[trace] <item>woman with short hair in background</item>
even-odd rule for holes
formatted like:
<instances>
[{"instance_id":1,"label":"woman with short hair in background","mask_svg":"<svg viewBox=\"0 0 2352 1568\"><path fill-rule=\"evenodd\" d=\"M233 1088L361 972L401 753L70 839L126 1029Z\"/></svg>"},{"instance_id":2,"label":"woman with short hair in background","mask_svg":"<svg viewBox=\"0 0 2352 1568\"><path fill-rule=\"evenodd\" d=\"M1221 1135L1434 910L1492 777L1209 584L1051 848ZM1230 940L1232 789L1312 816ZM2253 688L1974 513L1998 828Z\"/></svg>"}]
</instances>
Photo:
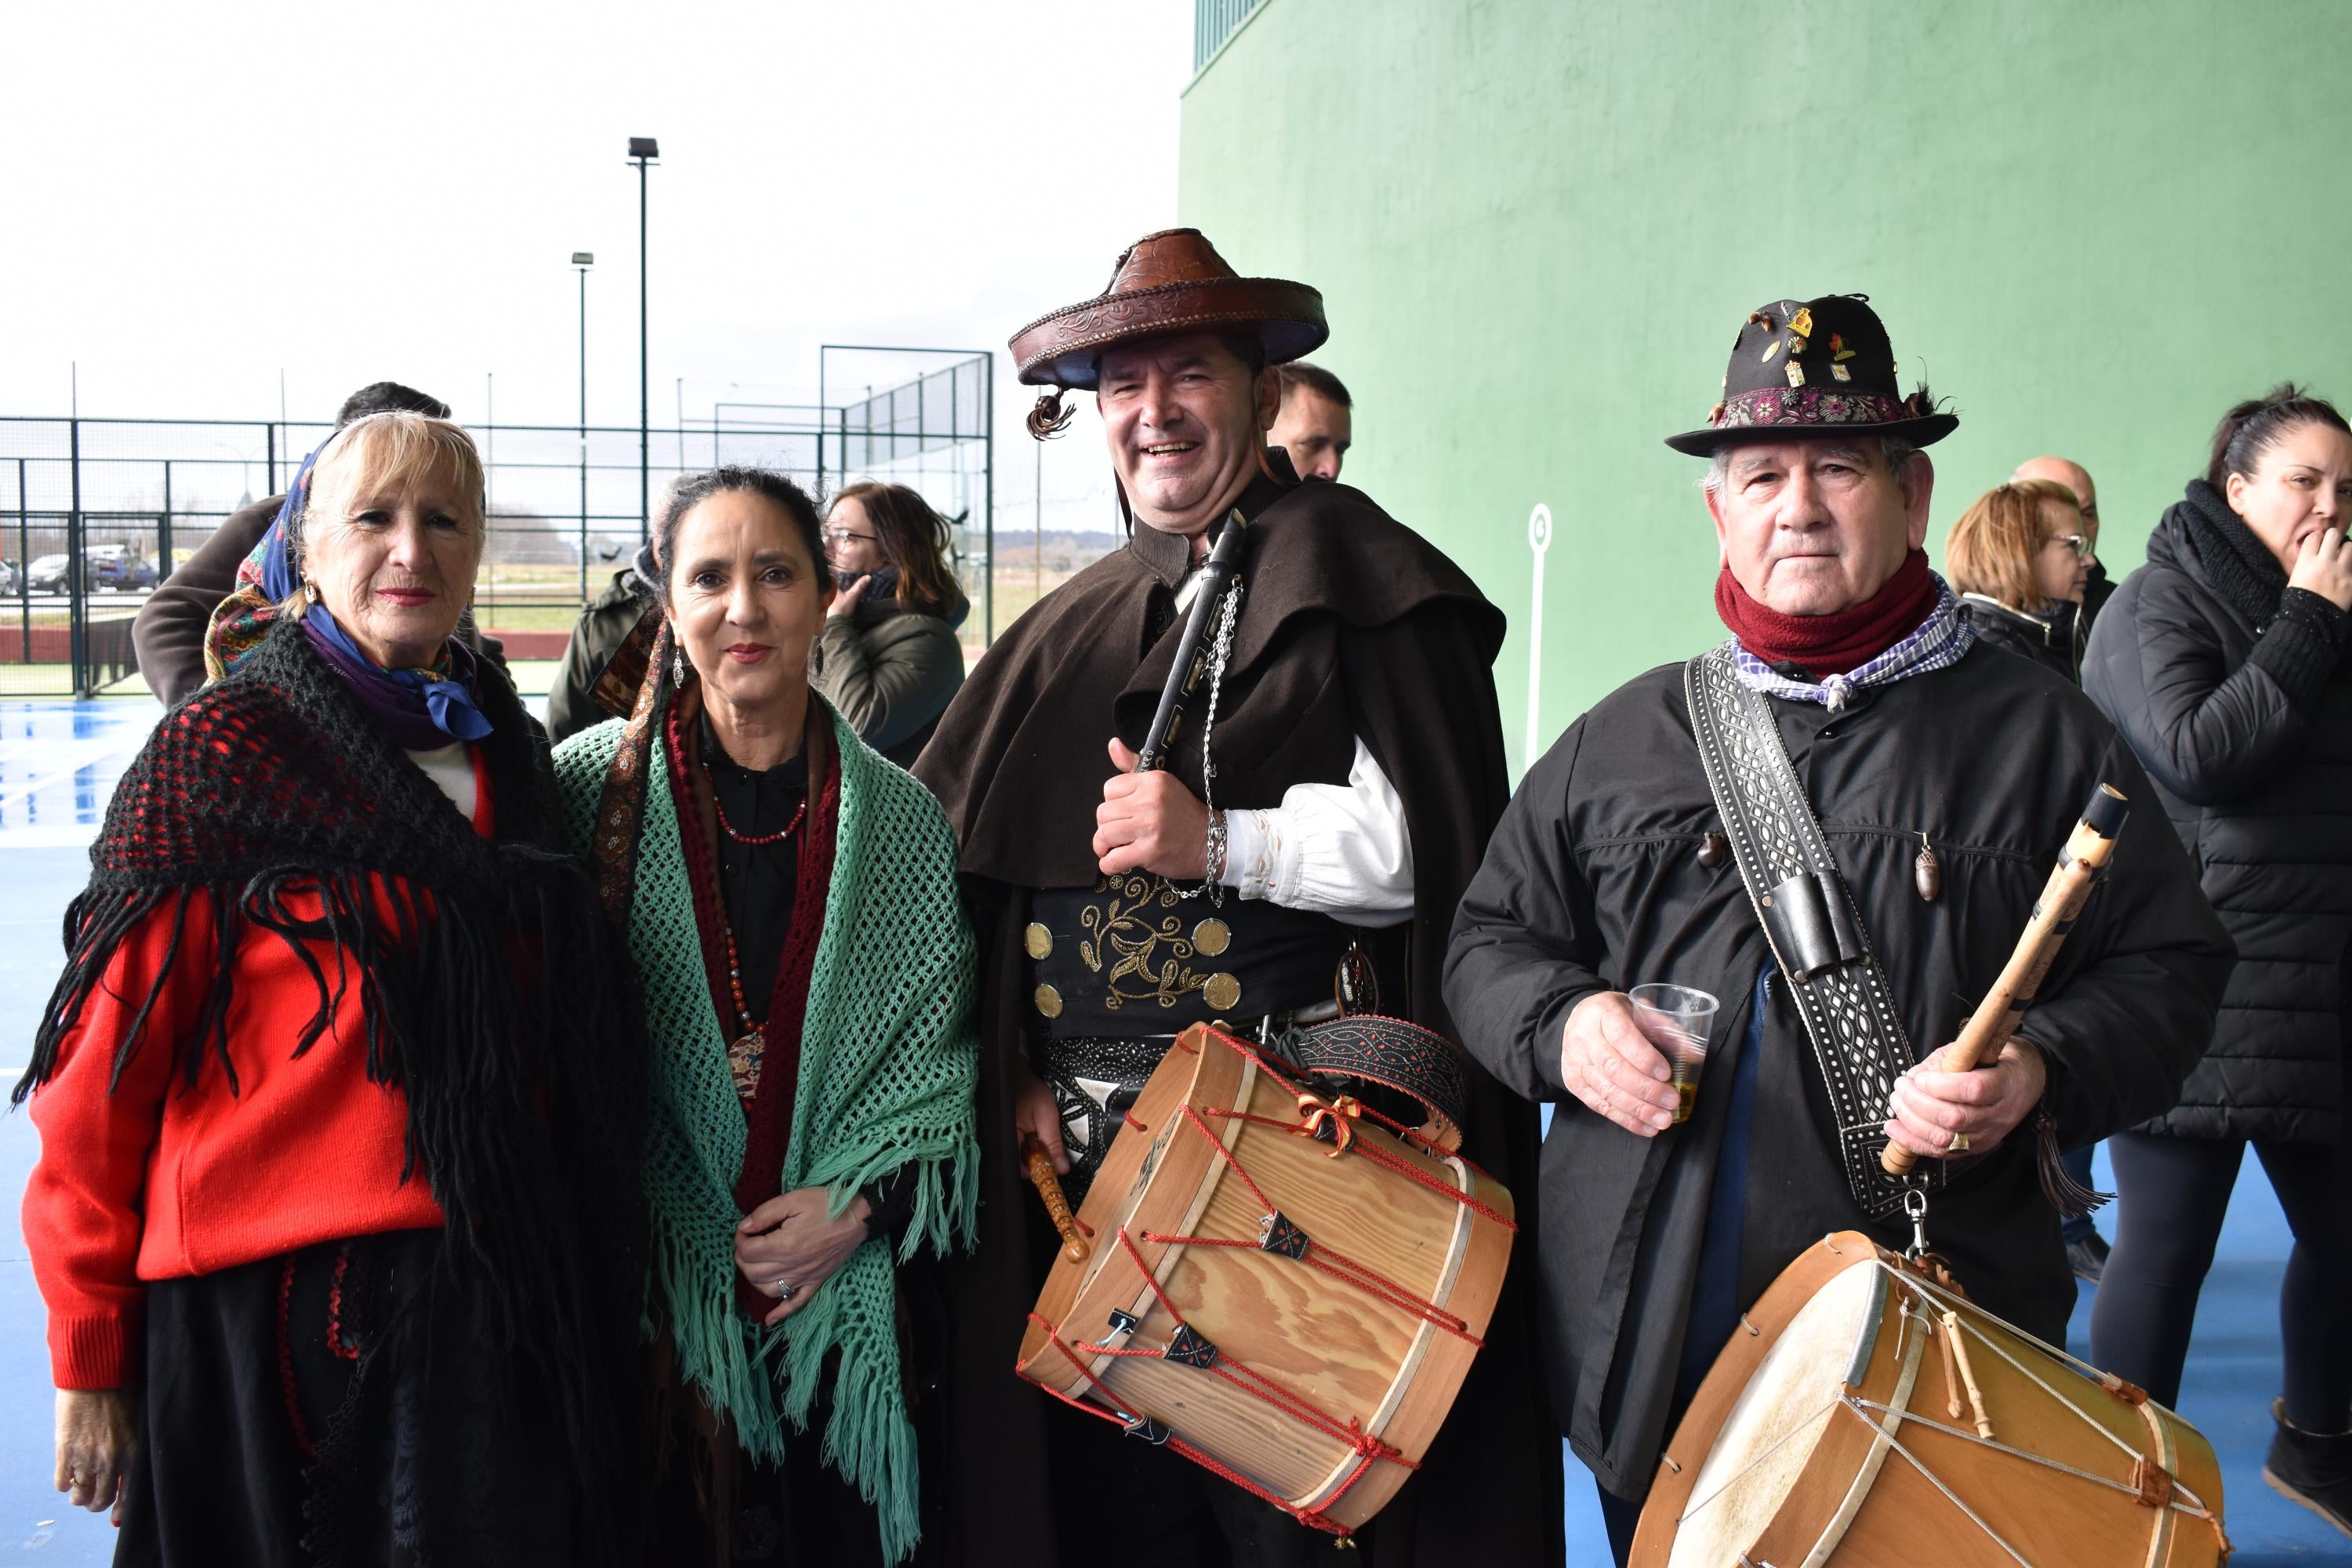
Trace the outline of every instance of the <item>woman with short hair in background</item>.
<instances>
[{"instance_id":1,"label":"woman with short hair in background","mask_svg":"<svg viewBox=\"0 0 2352 1568\"><path fill-rule=\"evenodd\" d=\"M2030 479L2002 483L1978 499L1951 528L1945 552L1952 584L1961 595L1961 613L1970 620L1980 639L2035 660L2073 682L2079 679L2078 613L2089 574L2089 535L2072 491L2052 480Z\"/></svg>"},{"instance_id":2,"label":"woman with short hair in background","mask_svg":"<svg viewBox=\"0 0 2352 1568\"><path fill-rule=\"evenodd\" d=\"M68 965L43 1015L26 1080L42 1152L25 1191L22 1226L47 1309L58 1401L57 1484L79 1506L116 1511L119 1563L633 1563L645 1411L635 1352L642 1295L644 1048L625 960L566 844L543 737L501 673L455 638L485 542L482 466L466 432L441 419L393 411L356 418L314 453L215 618L205 651L215 678L165 715L111 797L89 884L68 915Z\"/></svg>"},{"instance_id":3,"label":"woman with short hair in background","mask_svg":"<svg viewBox=\"0 0 2352 1568\"><path fill-rule=\"evenodd\" d=\"M907 773L887 764L812 687L809 651L834 598L814 504L786 477L732 466L681 479L657 511L650 543L659 620L634 715L577 734L555 753L575 845L593 864L607 914L630 934L654 1055L654 1123L646 1168L655 1230L651 1315L667 1460L652 1480L666 1563L878 1565L951 1547L925 1519L943 1455L935 1443L944 1307L924 1261L970 1239L976 1217L974 948L958 896L955 839L939 802Z\"/></svg>"},{"instance_id":4,"label":"woman with short hair in background","mask_svg":"<svg viewBox=\"0 0 2352 1568\"><path fill-rule=\"evenodd\" d=\"M950 528L918 492L903 485L862 481L846 486L834 500L823 531L830 564L839 586L815 645L811 666L812 684L869 745L902 766L911 766L962 682L965 666L956 630L969 612L969 600L956 582L950 556Z\"/></svg>"},{"instance_id":5,"label":"woman with short hair in background","mask_svg":"<svg viewBox=\"0 0 2352 1568\"><path fill-rule=\"evenodd\" d=\"M2238 947L2213 1038L2172 1112L2109 1141L2121 1200L2118 1234L2092 1315L2093 1360L2176 1408L2196 1306L2248 1142L2261 1160L2295 1237L2280 1295L2284 1380L2265 1478L2352 1535L2352 1161L2347 1137L2347 963L2352 935L2352 557L2343 531L2352 514L2352 427L2334 406L2289 384L2231 408L2217 428L2208 470L2167 513L2148 542L2146 564L2124 582L2097 621L2084 669L2084 689L2136 751L2200 868L2202 887Z\"/></svg>"}]
</instances>

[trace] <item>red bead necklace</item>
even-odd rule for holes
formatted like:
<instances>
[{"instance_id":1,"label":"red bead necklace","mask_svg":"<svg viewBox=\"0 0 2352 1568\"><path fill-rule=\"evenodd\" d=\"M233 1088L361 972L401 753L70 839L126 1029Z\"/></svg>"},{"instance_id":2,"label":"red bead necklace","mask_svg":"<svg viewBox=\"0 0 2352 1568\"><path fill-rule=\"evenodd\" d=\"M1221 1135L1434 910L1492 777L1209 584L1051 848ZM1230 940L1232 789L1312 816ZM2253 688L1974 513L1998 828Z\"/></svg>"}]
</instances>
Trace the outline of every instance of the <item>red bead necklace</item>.
<instances>
[{"instance_id":1,"label":"red bead necklace","mask_svg":"<svg viewBox=\"0 0 2352 1568\"><path fill-rule=\"evenodd\" d=\"M728 820L714 786L712 793L712 803L719 825L727 837L740 844L757 847L775 844L787 837L798 828L805 816L808 803L805 796L784 828L773 834L749 837L735 830Z\"/></svg>"},{"instance_id":2,"label":"red bead necklace","mask_svg":"<svg viewBox=\"0 0 2352 1568\"><path fill-rule=\"evenodd\" d=\"M722 900L720 919L727 960L730 994L741 1033L729 1047L730 1065L740 1092L748 1099L757 1082L759 1060L764 1050L764 1024L752 1020L742 987L740 955L730 921L725 916ZM747 836L736 831L727 818L713 784L711 801L719 826L730 839L751 847L781 843L797 830L806 816L808 803L805 795L784 828L773 834Z\"/></svg>"}]
</instances>

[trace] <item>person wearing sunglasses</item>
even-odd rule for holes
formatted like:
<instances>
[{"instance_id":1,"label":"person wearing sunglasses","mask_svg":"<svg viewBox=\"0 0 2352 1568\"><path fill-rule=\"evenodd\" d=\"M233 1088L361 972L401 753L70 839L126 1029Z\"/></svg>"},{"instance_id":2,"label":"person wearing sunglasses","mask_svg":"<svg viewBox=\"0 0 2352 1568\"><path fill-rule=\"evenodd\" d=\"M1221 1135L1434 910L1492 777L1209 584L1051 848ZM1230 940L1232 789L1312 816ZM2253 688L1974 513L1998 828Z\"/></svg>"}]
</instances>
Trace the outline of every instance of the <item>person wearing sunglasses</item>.
<instances>
[{"instance_id":1,"label":"person wearing sunglasses","mask_svg":"<svg viewBox=\"0 0 2352 1568\"><path fill-rule=\"evenodd\" d=\"M2090 536L2072 490L2051 479L2025 479L2000 484L1978 499L1951 528L1946 552L1953 584L1961 594L1961 613L1971 621L1979 638L2040 663L2078 684L2081 648L2077 617L2094 559Z\"/></svg>"},{"instance_id":2,"label":"person wearing sunglasses","mask_svg":"<svg viewBox=\"0 0 2352 1568\"><path fill-rule=\"evenodd\" d=\"M843 488L828 510L823 536L830 565L841 585L811 655L811 684L869 744L900 765L910 768L964 680L963 653L956 631L971 607L949 562L950 525L912 488L863 480Z\"/></svg>"}]
</instances>

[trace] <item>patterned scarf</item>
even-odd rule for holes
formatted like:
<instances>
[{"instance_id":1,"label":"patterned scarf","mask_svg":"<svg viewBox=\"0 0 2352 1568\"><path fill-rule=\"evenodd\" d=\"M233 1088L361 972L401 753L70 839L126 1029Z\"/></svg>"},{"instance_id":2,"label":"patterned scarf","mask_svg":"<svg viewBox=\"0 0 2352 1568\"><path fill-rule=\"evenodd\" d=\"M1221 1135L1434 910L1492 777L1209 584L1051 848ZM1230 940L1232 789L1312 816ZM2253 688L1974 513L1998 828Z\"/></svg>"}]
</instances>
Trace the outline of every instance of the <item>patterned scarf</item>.
<instances>
[{"instance_id":1,"label":"patterned scarf","mask_svg":"<svg viewBox=\"0 0 2352 1568\"><path fill-rule=\"evenodd\" d=\"M1846 673L1829 676L1818 682L1802 681L1781 673L1733 638L1730 642L1736 674L1741 684L1761 695L1824 704L1832 713L1843 712L1853 692L1949 667L1965 656L1978 637L1969 619L1958 613L1958 601L1940 575L1928 574L1936 592L1934 602L1924 621L1885 650Z\"/></svg>"},{"instance_id":2,"label":"patterned scarf","mask_svg":"<svg viewBox=\"0 0 2352 1568\"><path fill-rule=\"evenodd\" d=\"M600 894L625 926L643 983L656 1091L646 1178L655 1221L654 1283L683 1379L730 1424L751 1458L774 1464L787 1443L784 1420L804 1428L829 1359L837 1355L824 1456L877 1506L886 1557L903 1560L920 1536L916 1447L902 1386L891 1254L881 1237L867 1241L776 1331L747 1320L738 1305L733 1242L751 1133L709 984L682 837L664 714L672 698L670 634L659 628L635 713L567 740L554 759L574 844L594 865ZM914 1196L903 1256L927 1246L941 1255L973 1238L977 1217L975 954L955 882L956 846L940 805L925 788L871 752L829 709L838 756L839 801L832 869L799 1037L798 1073L781 1170L766 1191L829 1188L836 1213L876 1179L903 1172Z\"/></svg>"}]
</instances>

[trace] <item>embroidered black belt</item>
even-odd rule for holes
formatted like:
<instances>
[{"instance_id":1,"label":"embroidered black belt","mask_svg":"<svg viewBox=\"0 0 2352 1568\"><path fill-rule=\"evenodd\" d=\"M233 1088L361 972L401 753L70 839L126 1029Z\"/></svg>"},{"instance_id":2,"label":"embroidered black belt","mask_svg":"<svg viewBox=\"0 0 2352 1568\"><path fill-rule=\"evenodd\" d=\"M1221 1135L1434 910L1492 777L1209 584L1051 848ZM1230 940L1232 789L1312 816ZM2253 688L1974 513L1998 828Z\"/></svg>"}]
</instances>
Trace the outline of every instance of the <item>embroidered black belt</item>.
<instances>
[{"instance_id":1,"label":"embroidered black belt","mask_svg":"<svg viewBox=\"0 0 2352 1568\"><path fill-rule=\"evenodd\" d=\"M1235 1024L1315 1006L1332 998L1335 972L1354 933L1330 916L1226 894L1220 907L1204 897L1182 898L1165 879L1139 873L1101 879L1091 889L1041 889L1034 894L1026 938L1034 1013L1044 1032L1057 1037L1171 1035L1194 1023L1224 1019Z\"/></svg>"}]
</instances>

